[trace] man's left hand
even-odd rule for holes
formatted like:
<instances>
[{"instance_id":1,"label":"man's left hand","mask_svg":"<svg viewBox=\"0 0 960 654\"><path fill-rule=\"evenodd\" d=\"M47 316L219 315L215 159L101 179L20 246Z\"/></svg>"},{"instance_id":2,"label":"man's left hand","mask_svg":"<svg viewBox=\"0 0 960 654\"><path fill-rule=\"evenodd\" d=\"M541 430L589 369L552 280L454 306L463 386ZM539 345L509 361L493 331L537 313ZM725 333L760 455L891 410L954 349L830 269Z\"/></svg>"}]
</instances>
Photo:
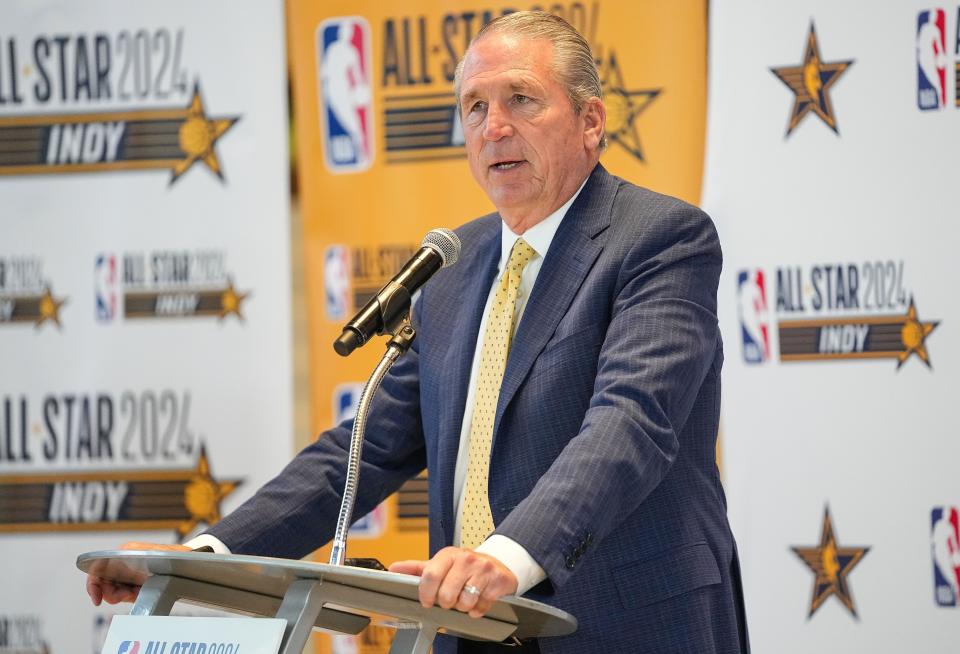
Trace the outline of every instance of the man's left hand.
<instances>
[{"instance_id":1,"label":"man's left hand","mask_svg":"<svg viewBox=\"0 0 960 654\"><path fill-rule=\"evenodd\" d=\"M441 550L429 561L410 560L396 562L388 567L391 572L420 576L419 599L423 607L430 608L436 604L445 609L455 608L475 618L482 617L499 597L517 592L518 580L514 574L496 558L470 549L448 547Z\"/></svg>"}]
</instances>

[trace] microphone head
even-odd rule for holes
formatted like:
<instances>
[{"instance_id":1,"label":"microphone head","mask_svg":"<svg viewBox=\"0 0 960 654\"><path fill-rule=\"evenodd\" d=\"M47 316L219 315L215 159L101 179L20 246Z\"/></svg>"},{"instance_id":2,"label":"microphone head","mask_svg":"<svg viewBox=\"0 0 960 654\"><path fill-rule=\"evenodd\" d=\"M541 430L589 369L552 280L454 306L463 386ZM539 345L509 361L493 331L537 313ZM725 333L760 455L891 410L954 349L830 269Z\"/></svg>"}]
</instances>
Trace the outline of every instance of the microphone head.
<instances>
[{"instance_id":1,"label":"microphone head","mask_svg":"<svg viewBox=\"0 0 960 654\"><path fill-rule=\"evenodd\" d=\"M421 246L431 248L439 254L443 262L442 267L444 268L452 265L457 262L461 248L461 242L459 238L453 231L443 228L437 228L430 231L423 240Z\"/></svg>"}]
</instances>

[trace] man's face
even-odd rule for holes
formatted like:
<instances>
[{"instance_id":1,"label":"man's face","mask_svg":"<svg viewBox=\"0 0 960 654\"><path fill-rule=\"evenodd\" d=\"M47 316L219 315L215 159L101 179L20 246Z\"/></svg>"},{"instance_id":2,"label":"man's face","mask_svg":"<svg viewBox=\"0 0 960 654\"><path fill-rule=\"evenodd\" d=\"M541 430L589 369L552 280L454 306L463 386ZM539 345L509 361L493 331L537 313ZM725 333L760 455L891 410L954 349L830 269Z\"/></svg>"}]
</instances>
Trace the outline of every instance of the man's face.
<instances>
[{"instance_id":1,"label":"man's face","mask_svg":"<svg viewBox=\"0 0 960 654\"><path fill-rule=\"evenodd\" d=\"M597 116L593 106L578 115L565 91L552 74L553 45L546 40L532 40L495 32L474 44L467 54L462 73L460 107L468 158L473 175L511 228L521 232L548 216L572 196L596 161L595 149L603 128L590 127Z\"/></svg>"}]
</instances>

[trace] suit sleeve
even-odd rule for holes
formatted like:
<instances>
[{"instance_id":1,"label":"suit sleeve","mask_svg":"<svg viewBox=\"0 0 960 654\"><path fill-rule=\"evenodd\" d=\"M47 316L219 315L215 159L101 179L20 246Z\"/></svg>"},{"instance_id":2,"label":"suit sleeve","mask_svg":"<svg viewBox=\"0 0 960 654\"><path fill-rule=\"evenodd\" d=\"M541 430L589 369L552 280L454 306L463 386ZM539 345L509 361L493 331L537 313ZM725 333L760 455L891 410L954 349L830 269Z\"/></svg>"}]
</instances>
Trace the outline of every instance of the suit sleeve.
<instances>
[{"instance_id":1,"label":"suit sleeve","mask_svg":"<svg viewBox=\"0 0 960 654\"><path fill-rule=\"evenodd\" d=\"M710 219L697 208L680 203L652 219L663 225L644 231L644 237L631 239L624 252L611 307L611 319L599 356L593 393L578 434L572 438L526 498L499 524L496 532L517 541L541 564L556 589L572 575L575 561L592 542L599 542L646 499L668 472L680 449L679 436L715 357L719 339L716 311L716 295L722 259L718 237ZM607 247L615 249L623 239L609 237Z\"/></svg>"},{"instance_id":2,"label":"suit sleeve","mask_svg":"<svg viewBox=\"0 0 960 654\"><path fill-rule=\"evenodd\" d=\"M301 558L329 541L334 535L344 487L352 424L351 419L320 435L317 440L305 448L273 479L256 492L252 497L207 532L220 540L235 554L252 554L291 558ZM354 521L368 513L406 481L424 469L426 464L419 400L419 355L416 343L394 366L385 379L373 403L366 427L366 438L362 452L358 492L353 517ZM375 348L381 345L379 340L369 345Z\"/></svg>"}]
</instances>

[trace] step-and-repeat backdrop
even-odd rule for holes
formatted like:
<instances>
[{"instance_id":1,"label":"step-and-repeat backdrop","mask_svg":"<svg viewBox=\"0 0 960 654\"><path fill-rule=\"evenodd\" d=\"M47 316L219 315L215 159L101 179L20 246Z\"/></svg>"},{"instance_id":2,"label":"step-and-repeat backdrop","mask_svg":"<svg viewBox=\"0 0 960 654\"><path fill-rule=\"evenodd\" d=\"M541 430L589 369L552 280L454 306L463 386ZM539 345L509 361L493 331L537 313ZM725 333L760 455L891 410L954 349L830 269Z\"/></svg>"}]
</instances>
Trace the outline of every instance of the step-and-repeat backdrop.
<instances>
[{"instance_id":1,"label":"step-and-repeat backdrop","mask_svg":"<svg viewBox=\"0 0 960 654\"><path fill-rule=\"evenodd\" d=\"M958 420L948 411L960 350L950 337L958 312L950 254L957 247L955 143L960 142L960 6L809 1L776 4L727 0L710 3L710 113L707 121L707 3L595 1L536 5L567 17L593 45L605 87L611 145L603 164L626 179L697 202L708 132L704 205L718 223L726 255L720 315L726 343L724 463L732 523L740 543L755 651L929 651L953 642L960 609L960 516ZM283 6L175 2L153 7L95 3L6 6L0 34L0 559L5 562L0 607L0 650L97 652L112 611L87 605L75 554L136 539L172 542L196 531L236 505L290 457L290 329ZM503 10L462 0L406 3L290 0L287 7L303 207L313 420L317 432L353 412L359 389L382 349L377 343L343 360L329 346L344 321L392 275L433 226L454 227L492 208L468 173L452 90L453 70L473 33ZM419 478L355 527L350 554L391 559L426 556L426 481ZM385 652L390 632L373 627L356 638L318 639L321 652Z\"/></svg>"},{"instance_id":2,"label":"step-and-repeat backdrop","mask_svg":"<svg viewBox=\"0 0 960 654\"><path fill-rule=\"evenodd\" d=\"M376 341L344 360L330 346L344 324L419 246L423 234L438 225L452 228L493 209L469 173L452 85L455 66L478 28L504 11L503 7L467 0L419 0L406 2L290 0L288 13L304 226L306 283L311 340L311 389L315 428L320 431L353 412L362 385L385 348ZM624 178L697 202L700 192L705 122L706 72L706 3L701 0L679 2L594 0L589 2L509 3L513 9L541 8L563 16L586 36L594 49L607 97L609 149L602 158L605 167ZM426 480L418 478L355 527L348 555L377 557L384 561L427 557ZM355 638L319 639L318 651L369 654L388 651L391 631L374 626Z\"/></svg>"},{"instance_id":3,"label":"step-and-repeat backdrop","mask_svg":"<svg viewBox=\"0 0 960 654\"><path fill-rule=\"evenodd\" d=\"M92 607L83 590L84 578L73 563L81 552L112 548L129 539L175 542L217 521L291 456L291 400L287 127L283 5L279 2L246 3L168 1L160 3L6 1L0 23L0 563L0 651L86 654L98 651L114 609Z\"/></svg>"},{"instance_id":4,"label":"step-and-repeat backdrop","mask_svg":"<svg viewBox=\"0 0 960 654\"><path fill-rule=\"evenodd\" d=\"M720 292L726 352L724 403L725 473L732 523L739 538L755 652L932 652L956 649L960 632L958 535L960 420L954 410L960 388L956 254L960 236L956 222L960 131L960 8L957 3L821 1L774 3L716 0L710 11L710 100L704 205L718 223L726 261Z\"/></svg>"}]
</instances>

